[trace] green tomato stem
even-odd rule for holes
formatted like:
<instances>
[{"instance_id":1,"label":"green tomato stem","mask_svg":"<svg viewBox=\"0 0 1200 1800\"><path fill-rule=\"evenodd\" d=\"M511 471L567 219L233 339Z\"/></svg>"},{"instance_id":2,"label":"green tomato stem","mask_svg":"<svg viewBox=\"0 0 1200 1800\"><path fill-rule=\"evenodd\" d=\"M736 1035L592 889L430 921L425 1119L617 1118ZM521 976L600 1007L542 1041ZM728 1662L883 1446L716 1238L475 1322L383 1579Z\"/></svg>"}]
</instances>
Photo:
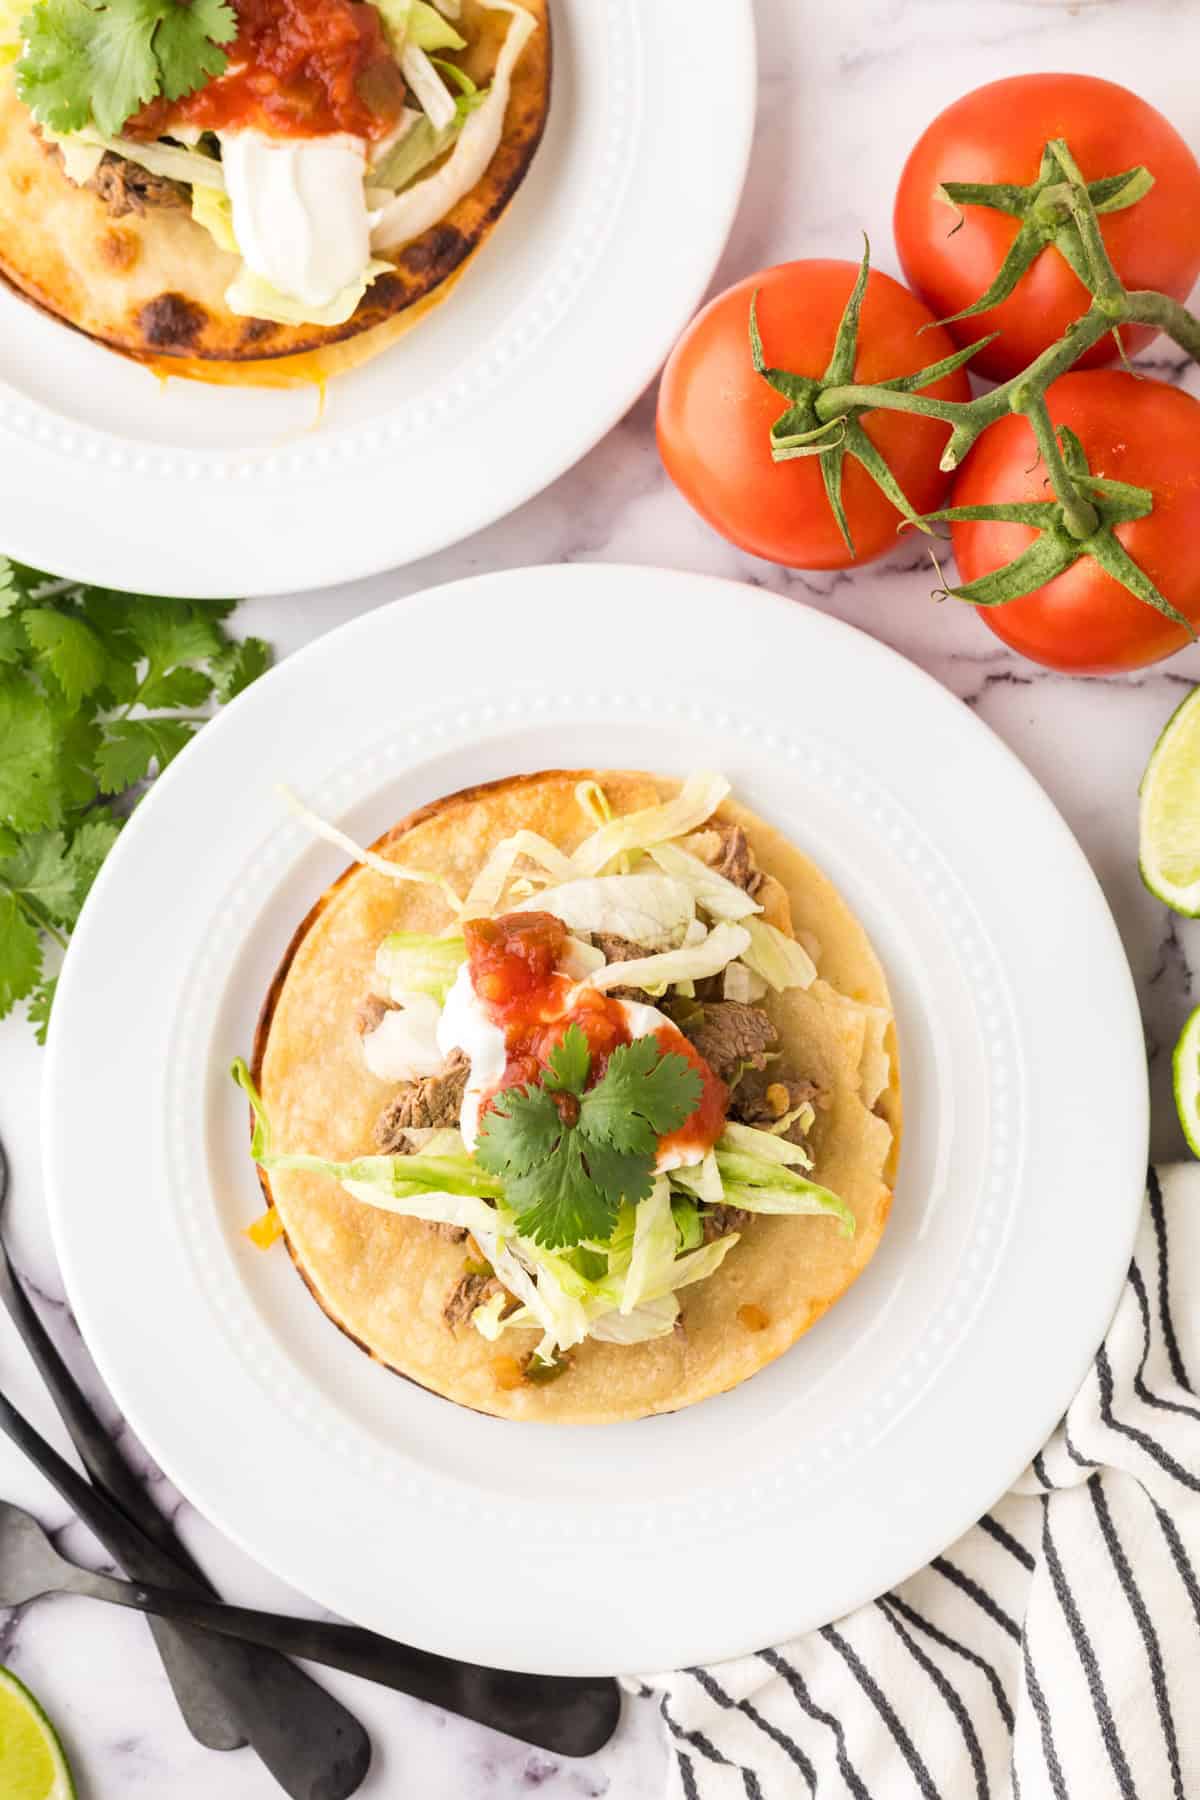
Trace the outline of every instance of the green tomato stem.
<instances>
[{"instance_id":1,"label":"green tomato stem","mask_svg":"<svg viewBox=\"0 0 1200 1800\"><path fill-rule=\"evenodd\" d=\"M1054 492L1061 506L1063 522L1072 539L1083 541L1093 537L1100 524L1100 516L1095 507L1080 492L1066 465L1043 393L1029 396L1021 408L1032 428Z\"/></svg>"}]
</instances>

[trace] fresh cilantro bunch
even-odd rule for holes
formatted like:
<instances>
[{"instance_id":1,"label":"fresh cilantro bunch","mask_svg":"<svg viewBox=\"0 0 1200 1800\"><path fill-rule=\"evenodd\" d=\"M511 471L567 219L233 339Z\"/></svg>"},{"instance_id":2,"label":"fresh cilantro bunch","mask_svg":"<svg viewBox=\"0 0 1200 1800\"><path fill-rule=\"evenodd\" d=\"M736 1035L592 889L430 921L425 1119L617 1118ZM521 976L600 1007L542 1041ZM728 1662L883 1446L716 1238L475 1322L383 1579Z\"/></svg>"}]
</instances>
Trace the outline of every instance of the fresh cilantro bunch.
<instances>
[{"instance_id":1,"label":"fresh cilantro bunch","mask_svg":"<svg viewBox=\"0 0 1200 1800\"><path fill-rule=\"evenodd\" d=\"M516 1213L519 1232L550 1249L574 1246L586 1238L603 1242L612 1234L622 1200L635 1204L651 1195L658 1137L680 1128L699 1103L702 1087L700 1076L683 1055L662 1051L654 1037L640 1038L613 1051L601 1080L587 1088L592 1058L584 1032L572 1025L551 1055L541 1085L507 1089L496 1098L482 1123L474 1155L483 1169L504 1179L506 1204Z\"/></svg>"},{"instance_id":2,"label":"fresh cilantro bunch","mask_svg":"<svg viewBox=\"0 0 1200 1800\"><path fill-rule=\"evenodd\" d=\"M128 594L61 580L0 557L0 1018L23 998L42 1042L55 986L44 967L47 941L63 949L91 883L121 828L127 792L173 759L205 720L198 708L233 698L270 664L270 650L260 639L232 640L221 626L235 602L190 602Z\"/></svg>"},{"instance_id":3,"label":"fresh cilantro bunch","mask_svg":"<svg viewBox=\"0 0 1200 1800\"><path fill-rule=\"evenodd\" d=\"M94 121L104 135L117 135L126 121L144 105L157 98L179 100L224 71L228 60L221 46L235 39L237 16L226 0L35 0L22 26L23 50L17 66L18 93L38 121L56 131L70 134Z\"/></svg>"}]
</instances>

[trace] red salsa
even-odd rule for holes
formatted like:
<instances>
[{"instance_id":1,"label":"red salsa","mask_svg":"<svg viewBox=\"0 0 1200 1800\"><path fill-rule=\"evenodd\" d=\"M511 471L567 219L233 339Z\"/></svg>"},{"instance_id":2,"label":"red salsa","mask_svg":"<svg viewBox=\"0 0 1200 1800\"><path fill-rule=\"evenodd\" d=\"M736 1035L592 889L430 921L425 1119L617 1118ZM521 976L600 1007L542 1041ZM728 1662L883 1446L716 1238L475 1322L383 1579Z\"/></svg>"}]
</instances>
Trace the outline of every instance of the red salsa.
<instances>
[{"instance_id":1,"label":"red salsa","mask_svg":"<svg viewBox=\"0 0 1200 1800\"><path fill-rule=\"evenodd\" d=\"M209 130L253 128L270 135L311 137L342 133L373 140L385 135L396 125L404 105L405 87L376 7L358 0L234 0L240 31L228 49L227 71L180 101L156 100L136 114L124 128L130 137L153 138L183 126Z\"/></svg>"},{"instance_id":2,"label":"red salsa","mask_svg":"<svg viewBox=\"0 0 1200 1800\"><path fill-rule=\"evenodd\" d=\"M548 913L524 912L467 922L465 932L472 985L489 1016L505 1033L507 1064L496 1091L537 1082L554 1048L573 1024L584 1032L592 1055L590 1085L599 1080L614 1049L633 1040L622 1004L592 988L580 987L569 1010L563 1010L574 983L557 969L568 935L563 923ZM728 1089L674 1024L665 1023L653 1033L662 1051L682 1055L700 1075L703 1084L699 1105L679 1130L660 1140L660 1151L708 1149L721 1134L729 1099Z\"/></svg>"}]
</instances>

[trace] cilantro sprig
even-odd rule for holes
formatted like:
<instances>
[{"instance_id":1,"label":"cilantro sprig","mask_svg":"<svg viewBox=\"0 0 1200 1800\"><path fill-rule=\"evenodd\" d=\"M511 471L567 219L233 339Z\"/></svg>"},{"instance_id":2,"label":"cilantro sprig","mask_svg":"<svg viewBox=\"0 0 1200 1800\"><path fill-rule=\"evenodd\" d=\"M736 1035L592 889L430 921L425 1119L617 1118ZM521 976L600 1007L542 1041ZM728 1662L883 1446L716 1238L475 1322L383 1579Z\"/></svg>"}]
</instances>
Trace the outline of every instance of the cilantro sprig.
<instances>
[{"instance_id":1,"label":"cilantro sprig","mask_svg":"<svg viewBox=\"0 0 1200 1800\"><path fill-rule=\"evenodd\" d=\"M228 0L35 0L22 24L23 51L17 66L18 93L39 122L60 133L76 132L93 121L105 135L116 135L129 118L155 98L179 100L225 70L228 59L222 47L236 37L237 18Z\"/></svg>"},{"instance_id":2,"label":"cilantro sprig","mask_svg":"<svg viewBox=\"0 0 1200 1800\"><path fill-rule=\"evenodd\" d=\"M548 1248L566 1248L587 1239L606 1240L614 1228L622 1200L635 1204L652 1193L658 1136L678 1130L698 1105L702 1088L700 1076L684 1056L662 1050L652 1036L615 1049L600 1080L590 1089L591 1056L585 1033L573 1024L551 1054L541 1084L503 1090L484 1117L474 1153L483 1169L504 1179L506 1204L516 1213L519 1232Z\"/></svg>"},{"instance_id":3,"label":"cilantro sprig","mask_svg":"<svg viewBox=\"0 0 1200 1800\"><path fill-rule=\"evenodd\" d=\"M191 602L129 594L62 580L0 557L0 1018L23 999L40 1041L44 1040L55 984L47 969L48 946L64 950L86 894L120 830L137 787L177 755L208 716L197 709L233 698L271 663L269 647L256 637L237 642L222 627L235 602Z\"/></svg>"}]
</instances>

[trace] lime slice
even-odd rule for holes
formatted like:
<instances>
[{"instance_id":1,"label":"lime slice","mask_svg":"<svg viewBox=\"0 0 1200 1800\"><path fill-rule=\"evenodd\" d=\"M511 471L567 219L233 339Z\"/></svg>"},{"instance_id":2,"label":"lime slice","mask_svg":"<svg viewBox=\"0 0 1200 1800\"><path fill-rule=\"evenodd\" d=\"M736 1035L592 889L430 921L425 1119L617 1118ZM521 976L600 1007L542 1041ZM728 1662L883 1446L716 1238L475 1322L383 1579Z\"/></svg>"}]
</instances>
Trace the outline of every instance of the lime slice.
<instances>
[{"instance_id":1,"label":"lime slice","mask_svg":"<svg viewBox=\"0 0 1200 1800\"><path fill-rule=\"evenodd\" d=\"M76 1790L62 1747L52 1725L35 1698L11 1672L0 1665L0 1794L7 1800L74 1800Z\"/></svg>"},{"instance_id":2,"label":"lime slice","mask_svg":"<svg viewBox=\"0 0 1200 1800\"><path fill-rule=\"evenodd\" d=\"M1149 890L1178 913L1188 916L1200 916L1200 687L1177 708L1160 735L1143 776L1140 789L1139 862L1142 879Z\"/></svg>"},{"instance_id":3,"label":"lime slice","mask_svg":"<svg viewBox=\"0 0 1200 1800\"><path fill-rule=\"evenodd\" d=\"M1195 1156L1200 1157L1200 1006L1188 1018L1175 1047L1173 1058L1173 1086L1177 1112L1188 1144Z\"/></svg>"}]
</instances>

